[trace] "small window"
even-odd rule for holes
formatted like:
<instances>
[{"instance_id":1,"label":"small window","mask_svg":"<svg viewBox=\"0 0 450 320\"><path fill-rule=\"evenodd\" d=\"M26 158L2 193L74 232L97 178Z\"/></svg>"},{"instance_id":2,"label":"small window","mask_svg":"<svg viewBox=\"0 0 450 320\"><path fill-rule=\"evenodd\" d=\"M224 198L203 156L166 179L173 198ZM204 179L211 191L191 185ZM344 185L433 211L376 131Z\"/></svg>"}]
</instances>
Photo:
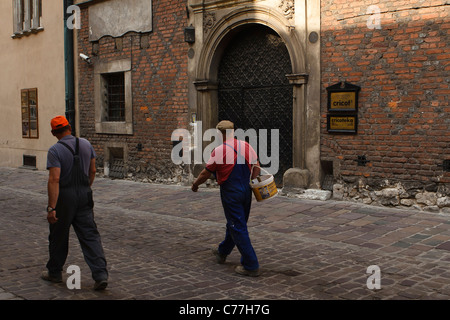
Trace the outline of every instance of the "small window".
<instances>
[{"instance_id":1,"label":"small window","mask_svg":"<svg viewBox=\"0 0 450 320\"><path fill-rule=\"evenodd\" d=\"M13 30L13 38L19 37L33 33L37 32L43 29L41 25L42 9L42 0L13 0L13 19L14 23Z\"/></svg>"},{"instance_id":2,"label":"small window","mask_svg":"<svg viewBox=\"0 0 450 320\"><path fill-rule=\"evenodd\" d=\"M128 58L114 61L96 63L94 67L94 94L95 116L95 127L96 133L109 134L116 134L133 135L133 115L132 92L131 75L132 77L131 62Z\"/></svg>"},{"instance_id":3,"label":"small window","mask_svg":"<svg viewBox=\"0 0 450 320\"><path fill-rule=\"evenodd\" d=\"M105 121L114 122L125 122L125 79L123 71L118 73L113 73L103 74L105 89L105 99L104 106L107 111L105 114L106 118Z\"/></svg>"},{"instance_id":4,"label":"small window","mask_svg":"<svg viewBox=\"0 0 450 320\"><path fill-rule=\"evenodd\" d=\"M22 124L22 138L32 138L36 139L39 138L38 117L38 94L37 87L33 89L27 89L21 90L21 102Z\"/></svg>"}]
</instances>

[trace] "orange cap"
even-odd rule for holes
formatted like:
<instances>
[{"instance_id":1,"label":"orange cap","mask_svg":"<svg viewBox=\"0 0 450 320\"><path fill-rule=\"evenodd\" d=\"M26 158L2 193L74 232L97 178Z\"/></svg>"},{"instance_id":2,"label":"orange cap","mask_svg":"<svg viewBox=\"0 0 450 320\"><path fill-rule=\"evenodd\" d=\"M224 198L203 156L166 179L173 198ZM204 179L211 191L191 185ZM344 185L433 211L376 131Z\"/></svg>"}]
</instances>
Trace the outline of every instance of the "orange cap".
<instances>
[{"instance_id":1,"label":"orange cap","mask_svg":"<svg viewBox=\"0 0 450 320\"><path fill-rule=\"evenodd\" d=\"M51 120L51 124L52 130L56 130L64 127L69 125L69 123L67 119L63 116L57 116Z\"/></svg>"}]
</instances>

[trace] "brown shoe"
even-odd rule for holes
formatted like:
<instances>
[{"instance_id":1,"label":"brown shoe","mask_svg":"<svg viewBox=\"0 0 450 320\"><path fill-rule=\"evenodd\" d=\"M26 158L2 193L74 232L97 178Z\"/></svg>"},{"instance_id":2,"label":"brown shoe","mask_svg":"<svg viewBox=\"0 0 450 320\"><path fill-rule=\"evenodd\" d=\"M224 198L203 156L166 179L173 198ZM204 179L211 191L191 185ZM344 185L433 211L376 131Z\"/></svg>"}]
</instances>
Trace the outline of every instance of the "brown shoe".
<instances>
[{"instance_id":1,"label":"brown shoe","mask_svg":"<svg viewBox=\"0 0 450 320\"><path fill-rule=\"evenodd\" d=\"M49 274L49 272L47 271L43 271L41 275L41 279L55 283L61 283L62 281L62 277L61 275L57 276Z\"/></svg>"},{"instance_id":2,"label":"brown shoe","mask_svg":"<svg viewBox=\"0 0 450 320\"><path fill-rule=\"evenodd\" d=\"M245 269L242 265L240 265L235 268L235 272L241 275L243 275L253 277L258 277L260 274L259 268L254 270L249 270Z\"/></svg>"}]
</instances>

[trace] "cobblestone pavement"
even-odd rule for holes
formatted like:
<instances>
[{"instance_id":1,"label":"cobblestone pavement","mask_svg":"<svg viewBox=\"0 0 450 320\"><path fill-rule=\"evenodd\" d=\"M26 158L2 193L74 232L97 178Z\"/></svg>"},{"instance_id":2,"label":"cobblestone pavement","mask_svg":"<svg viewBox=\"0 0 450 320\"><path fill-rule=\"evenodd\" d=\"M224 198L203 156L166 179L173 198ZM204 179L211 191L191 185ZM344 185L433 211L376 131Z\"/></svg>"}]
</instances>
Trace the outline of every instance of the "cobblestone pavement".
<instances>
[{"instance_id":1,"label":"cobblestone pavement","mask_svg":"<svg viewBox=\"0 0 450 320\"><path fill-rule=\"evenodd\" d=\"M236 249L224 265L216 264L210 250L222 240L225 230L225 221L217 189L202 188L195 194L188 187L160 185L98 178L94 184L95 216L101 234L110 273L109 286L103 293L94 291L89 269L83 259L77 239L72 229L69 255L66 266L77 265L81 268L81 289L68 290L66 283L52 284L39 279L48 258L47 247L48 227L45 210L47 203L46 189L47 173L22 169L0 168L0 299L53 300L182 300L250 300L389 299L450 299L450 217L438 214L367 206L354 203L334 201L316 201L277 197L258 203L254 201L249 223L250 236L260 261L262 275L256 279L237 275L233 271L241 256ZM372 290L367 287L368 278L367 267L377 264L381 271L381 290Z\"/></svg>"}]
</instances>

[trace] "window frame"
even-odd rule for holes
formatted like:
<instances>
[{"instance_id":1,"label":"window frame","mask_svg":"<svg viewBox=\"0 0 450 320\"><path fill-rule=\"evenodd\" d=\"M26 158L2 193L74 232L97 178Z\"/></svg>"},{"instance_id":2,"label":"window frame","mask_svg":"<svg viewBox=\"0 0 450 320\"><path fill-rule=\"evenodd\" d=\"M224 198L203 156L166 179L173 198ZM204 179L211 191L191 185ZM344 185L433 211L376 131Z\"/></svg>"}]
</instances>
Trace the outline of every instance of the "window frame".
<instances>
[{"instance_id":1,"label":"window frame","mask_svg":"<svg viewBox=\"0 0 450 320\"><path fill-rule=\"evenodd\" d=\"M38 88L32 88L28 89L21 89L21 117L22 139L39 139L39 121L38 92ZM35 99L34 104L30 103L31 102L30 93L34 93ZM26 122L28 124L27 133L26 135L23 127ZM36 124L36 128L32 130L31 122ZM26 101L24 101L24 94L26 94ZM34 112L31 111L33 106ZM32 113L35 115L32 118ZM23 111L26 109L26 112ZM23 118L26 116L26 119Z\"/></svg>"},{"instance_id":2,"label":"window frame","mask_svg":"<svg viewBox=\"0 0 450 320\"><path fill-rule=\"evenodd\" d=\"M112 134L131 135L133 134L133 114L132 107L131 62L130 58L108 62L101 62L95 65L94 70L94 93L95 115L95 125L96 133ZM125 117L124 121L108 121L107 113L108 109L105 103L105 76L114 73L124 73L125 105Z\"/></svg>"}]
</instances>

